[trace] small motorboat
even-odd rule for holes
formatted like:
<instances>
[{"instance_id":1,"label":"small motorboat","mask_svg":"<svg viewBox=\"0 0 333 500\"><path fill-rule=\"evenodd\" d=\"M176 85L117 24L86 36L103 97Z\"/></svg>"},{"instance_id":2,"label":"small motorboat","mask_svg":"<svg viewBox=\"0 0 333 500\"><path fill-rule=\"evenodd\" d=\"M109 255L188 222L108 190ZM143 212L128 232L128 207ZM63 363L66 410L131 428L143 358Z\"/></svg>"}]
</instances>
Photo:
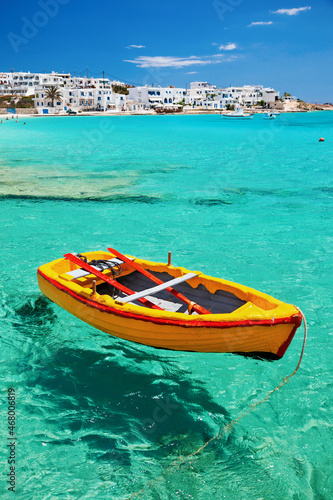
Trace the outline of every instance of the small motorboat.
<instances>
[{"instance_id":1,"label":"small motorboat","mask_svg":"<svg viewBox=\"0 0 333 500\"><path fill-rule=\"evenodd\" d=\"M170 256L167 263L158 263L124 255L110 247L107 251L99 251L80 254L68 253L62 258L40 266L37 273L40 291L52 301L78 318L106 333L134 342L160 348L184 351L236 353L278 360L284 355L302 321L302 316L297 307L282 302L254 289L225 280L208 276L196 271L192 272L182 267L173 267Z\"/></svg>"},{"instance_id":2,"label":"small motorboat","mask_svg":"<svg viewBox=\"0 0 333 500\"><path fill-rule=\"evenodd\" d=\"M253 113L244 113L244 112L243 108L237 108L234 112L228 113L222 113L222 117L228 118L243 119L252 119L254 115Z\"/></svg>"},{"instance_id":3,"label":"small motorboat","mask_svg":"<svg viewBox=\"0 0 333 500\"><path fill-rule=\"evenodd\" d=\"M272 112L268 112L268 113L263 114L263 118L266 119L276 119L277 114L276 116L276 114Z\"/></svg>"}]
</instances>

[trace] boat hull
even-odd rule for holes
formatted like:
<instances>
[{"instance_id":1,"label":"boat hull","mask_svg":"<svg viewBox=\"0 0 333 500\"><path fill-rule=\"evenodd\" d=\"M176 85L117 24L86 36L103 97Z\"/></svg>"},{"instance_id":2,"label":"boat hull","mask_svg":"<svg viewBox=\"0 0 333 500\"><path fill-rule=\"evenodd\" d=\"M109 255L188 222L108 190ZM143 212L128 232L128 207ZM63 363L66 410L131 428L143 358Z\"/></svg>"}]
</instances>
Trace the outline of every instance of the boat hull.
<instances>
[{"instance_id":1,"label":"boat hull","mask_svg":"<svg viewBox=\"0 0 333 500\"><path fill-rule=\"evenodd\" d=\"M266 358L281 358L291 342L296 330L301 323L301 317L294 308L294 313L288 317L276 319L249 320L245 319L234 321L221 321L205 320L200 316L186 320L165 319L155 315L135 312L141 308L135 307L129 312L116 306L112 307L92 299L88 292L85 296L69 288L48 276L40 268L37 273L39 286L42 293L52 301L70 313L94 327L111 335L130 341L158 348L186 351L209 352L240 353L251 355L256 355Z\"/></svg>"},{"instance_id":2,"label":"boat hull","mask_svg":"<svg viewBox=\"0 0 333 500\"><path fill-rule=\"evenodd\" d=\"M223 119L224 118L228 118L238 120L246 120L253 119L253 116L255 115L234 115L222 114Z\"/></svg>"}]
</instances>

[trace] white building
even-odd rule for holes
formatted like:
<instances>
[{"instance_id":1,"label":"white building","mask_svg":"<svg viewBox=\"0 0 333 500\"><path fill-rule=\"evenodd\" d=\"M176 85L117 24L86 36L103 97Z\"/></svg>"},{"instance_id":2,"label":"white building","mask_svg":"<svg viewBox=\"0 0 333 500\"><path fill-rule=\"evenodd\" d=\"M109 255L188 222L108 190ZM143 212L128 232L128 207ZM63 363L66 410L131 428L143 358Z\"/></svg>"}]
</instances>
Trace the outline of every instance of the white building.
<instances>
[{"instance_id":1,"label":"white building","mask_svg":"<svg viewBox=\"0 0 333 500\"><path fill-rule=\"evenodd\" d=\"M129 99L140 104L145 108L153 108L157 106L175 104L182 102L193 107L200 107L206 109L225 109L228 105L249 107L255 105L262 100L266 103L275 102L279 97L279 93L273 89L260 86L247 85L240 87L235 87L219 88L206 82L201 82L197 81L190 84L190 89L186 90L182 88L145 86L141 87L129 88Z\"/></svg>"},{"instance_id":2,"label":"white building","mask_svg":"<svg viewBox=\"0 0 333 500\"><path fill-rule=\"evenodd\" d=\"M128 88L129 94L129 99L143 106L143 108L152 108L163 105L177 104L181 102L185 102L186 94L186 90L183 88L176 88L172 86L164 87L160 87L150 86L146 86L138 87Z\"/></svg>"},{"instance_id":3,"label":"white building","mask_svg":"<svg viewBox=\"0 0 333 500\"><path fill-rule=\"evenodd\" d=\"M138 103L138 102L128 98L126 100L126 110L132 112L143 112L145 108L143 103Z\"/></svg>"},{"instance_id":4,"label":"white building","mask_svg":"<svg viewBox=\"0 0 333 500\"><path fill-rule=\"evenodd\" d=\"M112 110L117 111L126 111L126 96L122 94L114 93L112 89L81 88L67 87L60 87L61 99L55 99L52 107L52 100L46 96L46 92L44 88L37 88L35 93L34 104L37 109L39 114L57 114L66 112L70 109L77 112L88 111L108 111Z\"/></svg>"},{"instance_id":5,"label":"white building","mask_svg":"<svg viewBox=\"0 0 333 500\"><path fill-rule=\"evenodd\" d=\"M197 89L212 91L216 90L218 88L214 85L212 85L206 82L198 81L194 81L196 82L191 82L190 87L190 89L196 90Z\"/></svg>"},{"instance_id":6,"label":"white building","mask_svg":"<svg viewBox=\"0 0 333 500\"><path fill-rule=\"evenodd\" d=\"M215 85L212 85L206 82L201 82L197 81L192 83L191 81L190 88L187 92L186 98L185 100L186 104L194 106L202 106L203 102L207 100L212 98L217 95L219 91Z\"/></svg>"},{"instance_id":7,"label":"white building","mask_svg":"<svg viewBox=\"0 0 333 500\"><path fill-rule=\"evenodd\" d=\"M193 87L191 83L191 89L188 98L188 103L193 106L200 106L209 109L225 109L228 105L250 107L257 104L258 102L263 101L268 105L279 99L279 93L271 88L265 88L260 85L247 85L240 87L235 86L219 89L215 87L216 91L212 92L211 88L206 92L204 91L208 88ZM205 92L206 98L203 96Z\"/></svg>"},{"instance_id":8,"label":"white building","mask_svg":"<svg viewBox=\"0 0 333 500\"><path fill-rule=\"evenodd\" d=\"M283 95L285 96L282 96L282 100L285 102L295 102L299 99L295 96L287 95Z\"/></svg>"},{"instance_id":9,"label":"white building","mask_svg":"<svg viewBox=\"0 0 333 500\"><path fill-rule=\"evenodd\" d=\"M172 86L160 87L150 86L128 87L129 95L114 93L114 85L126 87L124 83L117 81L111 81L107 78L82 77L72 76L67 73L38 73L9 71L0 73L0 95L29 96L34 96L35 107L43 113L64 112L71 108L76 111L97 110L106 111L110 110L121 111L126 111L128 101L128 109L134 110L153 109L160 106L166 106L182 104L209 109L224 109L229 105L250 107L263 100L268 107L279 100L279 93L271 88L258 85L233 86L221 88L202 81L191 82L189 90ZM51 100L46 98L46 90L52 86L58 87L62 94L62 98L55 102L53 108Z\"/></svg>"},{"instance_id":10,"label":"white building","mask_svg":"<svg viewBox=\"0 0 333 500\"><path fill-rule=\"evenodd\" d=\"M235 95L231 92L229 92L225 89L217 88L217 86L209 84L206 82L192 82L186 96L186 104L193 107L199 107L207 109L224 109L228 104L232 105L236 105L238 102Z\"/></svg>"},{"instance_id":11,"label":"white building","mask_svg":"<svg viewBox=\"0 0 333 500\"><path fill-rule=\"evenodd\" d=\"M0 73L0 85L5 85L10 83L11 74L9 73Z\"/></svg>"},{"instance_id":12,"label":"white building","mask_svg":"<svg viewBox=\"0 0 333 500\"><path fill-rule=\"evenodd\" d=\"M107 89L111 89L114 82L112 82L106 78L103 79L99 78L77 77L70 76L64 80L64 84L66 87L83 88L96 88L100 89L102 88Z\"/></svg>"},{"instance_id":13,"label":"white building","mask_svg":"<svg viewBox=\"0 0 333 500\"><path fill-rule=\"evenodd\" d=\"M267 104L272 103L280 99L280 97L279 92L271 88L262 88L261 93L262 91L262 98Z\"/></svg>"},{"instance_id":14,"label":"white building","mask_svg":"<svg viewBox=\"0 0 333 500\"><path fill-rule=\"evenodd\" d=\"M9 72L1 74L6 76L6 78L0 78L0 95L31 96L35 94L35 89L38 87L42 87L46 88L52 86L59 86L64 83L64 79L70 76L69 74L61 74L54 72L48 74L44 73L16 72Z\"/></svg>"}]
</instances>

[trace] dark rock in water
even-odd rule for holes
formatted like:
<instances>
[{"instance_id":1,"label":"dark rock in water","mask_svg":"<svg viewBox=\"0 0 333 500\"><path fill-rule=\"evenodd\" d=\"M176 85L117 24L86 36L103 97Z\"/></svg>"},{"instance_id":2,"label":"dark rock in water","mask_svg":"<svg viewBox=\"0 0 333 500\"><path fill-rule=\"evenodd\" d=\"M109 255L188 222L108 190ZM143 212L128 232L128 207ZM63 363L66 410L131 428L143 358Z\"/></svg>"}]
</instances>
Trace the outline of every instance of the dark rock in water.
<instances>
[{"instance_id":1,"label":"dark rock in water","mask_svg":"<svg viewBox=\"0 0 333 500\"><path fill-rule=\"evenodd\" d=\"M40 296L34 301L27 301L21 306L15 310L16 315L22 320L26 323L33 323L39 325L45 324L47 322L53 323L57 317L53 310L51 303L46 297Z\"/></svg>"},{"instance_id":2,"label":"dark rock in water","mask_svg":"<svg viewBox=\"0 0 333 500\"><path fill-rule=\"evenodd\" d=\"M192 202L196 205L209 206L223 205L224 204L231 205L233 201L229 200L216 198L209 198L205 199L203 198L199 198L197 199L196 199Z\"/></svg>"}]
</instances>

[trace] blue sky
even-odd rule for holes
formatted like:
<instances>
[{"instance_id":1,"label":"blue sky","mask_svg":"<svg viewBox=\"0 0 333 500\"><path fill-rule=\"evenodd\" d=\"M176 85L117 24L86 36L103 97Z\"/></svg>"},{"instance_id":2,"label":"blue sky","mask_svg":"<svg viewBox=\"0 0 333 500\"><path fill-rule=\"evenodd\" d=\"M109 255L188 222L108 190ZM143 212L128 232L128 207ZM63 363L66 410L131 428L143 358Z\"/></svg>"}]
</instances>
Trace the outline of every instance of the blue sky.
<instances>
[{"instance_id":1,"label":"blue sky","mask_svg":"<svg viewBox=\"0 0 333 500\"><path fill-rule=\"evenodd\" d=\"M332 28L333 0L222 0L144 1L130 0L121 2L112 0L16 0L2 3L0 25L0 71L33 71L37 72L62 71L84 75L88 71L89 76L105 76L138 85L147 84L184 86L195 80L207 81L219 86L257 84L274 87L282 93L286 91L304 100L314 102L333 102L333 32Z\"/></svg>"}]
</instances>

